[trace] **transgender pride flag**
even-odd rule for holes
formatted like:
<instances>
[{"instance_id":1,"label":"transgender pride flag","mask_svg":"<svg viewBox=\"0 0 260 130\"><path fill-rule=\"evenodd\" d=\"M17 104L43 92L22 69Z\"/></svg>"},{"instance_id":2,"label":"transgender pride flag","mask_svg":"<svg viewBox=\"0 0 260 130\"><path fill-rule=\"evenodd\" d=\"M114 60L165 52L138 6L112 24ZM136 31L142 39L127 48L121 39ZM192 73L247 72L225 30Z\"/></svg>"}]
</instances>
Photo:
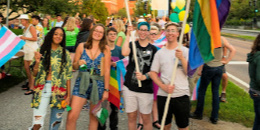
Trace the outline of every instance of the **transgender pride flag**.
<instances>
[{"instance_id":1,"label":"transgender pride flag","mask_svg":"<svg viewBox=\"0 0 260 130\"><path fill-rule=\"evenodd\" d=\"M4 26L3 26L0 31L0 68L3 65L10 59L25 45L25 41L22 40L6 27Z\"/></svg>"}]
</instances>

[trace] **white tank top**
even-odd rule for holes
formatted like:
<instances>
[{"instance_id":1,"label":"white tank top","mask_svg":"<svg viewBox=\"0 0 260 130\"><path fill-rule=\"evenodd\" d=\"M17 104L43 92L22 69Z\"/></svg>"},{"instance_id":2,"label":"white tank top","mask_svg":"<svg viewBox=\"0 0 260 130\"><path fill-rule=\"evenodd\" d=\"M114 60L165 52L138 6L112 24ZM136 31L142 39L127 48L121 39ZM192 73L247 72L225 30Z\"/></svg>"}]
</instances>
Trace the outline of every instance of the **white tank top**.
<instances>
[{"instance_id":1,"label":"white tank top","mask_svg":"<svg viewBox=\"0 0 260 130\"><path fill-rule=\"evenodd\" d=\"M38 48L37 41L35 41L25 40L26 43L23 48L25 54L26 53L31 53L37 50ZM33 25L30 24L26 30L24 32L23 36L25 37L32 38L32 35L30 31L30 27Z\"/></svg>"}]
</instances>

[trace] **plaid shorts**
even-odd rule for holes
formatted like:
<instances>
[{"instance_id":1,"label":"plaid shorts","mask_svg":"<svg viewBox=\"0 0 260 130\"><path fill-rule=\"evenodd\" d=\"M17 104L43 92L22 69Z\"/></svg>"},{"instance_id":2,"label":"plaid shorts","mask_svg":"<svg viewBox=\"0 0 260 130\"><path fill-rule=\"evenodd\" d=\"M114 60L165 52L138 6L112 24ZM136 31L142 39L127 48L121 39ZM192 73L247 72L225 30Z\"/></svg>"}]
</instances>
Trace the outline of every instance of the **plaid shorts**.
<instances>
[{"instance_id":1,"label":"plaid shorts","mask_svg":"<svg viewBox=\"0 0 260 130\"><path fill-rule=\"evenodd\" d=\"M85 94L81 94L79 93L80 87L79 89L80 83L81 78L80 77L76 79L76 82L73 90L73 94L71 94L79 97L84 98L85 98L89 100L90 98L91 93L92 89L92 83L90 83L88 88ZM98 91L99 95L99 100L101 100L103 95L104 89L104 82L102 81L97 80Z\"/></svg>"}]
</instances>

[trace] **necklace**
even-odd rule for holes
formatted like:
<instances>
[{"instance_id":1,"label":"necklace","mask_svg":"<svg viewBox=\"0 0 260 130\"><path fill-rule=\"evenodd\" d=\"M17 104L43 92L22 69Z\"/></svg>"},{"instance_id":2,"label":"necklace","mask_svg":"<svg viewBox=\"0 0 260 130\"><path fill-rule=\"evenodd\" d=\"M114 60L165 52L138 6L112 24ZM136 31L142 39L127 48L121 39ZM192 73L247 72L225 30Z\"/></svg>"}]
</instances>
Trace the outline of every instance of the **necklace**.
<instances>
[{"instance_id":1,"label":"necklace","mask_svg":"<svg viewBox=\"0 0 260 130\"><path fill-rule=\"evenodd\" d=\"M90 75L93 75L94 69L94 61L96 56L98 52L98 51L97 49L95 53L93 57L93 55L91 49L90 52L91 57L89 57L93 60L92 61L90 72Z\"/></svg>"}]
</instances>

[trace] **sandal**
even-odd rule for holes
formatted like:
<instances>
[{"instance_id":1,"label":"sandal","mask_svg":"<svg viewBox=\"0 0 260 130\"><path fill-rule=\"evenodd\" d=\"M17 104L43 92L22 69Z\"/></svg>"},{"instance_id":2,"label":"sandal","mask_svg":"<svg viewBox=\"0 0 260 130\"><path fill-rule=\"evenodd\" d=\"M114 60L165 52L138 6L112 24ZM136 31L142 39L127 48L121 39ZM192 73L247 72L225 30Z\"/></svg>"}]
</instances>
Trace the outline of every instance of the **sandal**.
<instances>
[{"instance_id":1,"label":"sandal","mask_svg":"<svg viewBox=\"0 0 260 130\"><path fill-rule=\"evenodd\" d=\"M152 124L154 128L160 129L160 125L158 121L158 120L154 122L152 123L154 124ZM159 126L158 127L158 125L159 125Z\"/></svg>"},{"instance_id":2,"label":"sandal","mask_svg":"<svg viewBox=\"0 0 260 130\"><path fill-rule=\"evenodd\" d=\"M25 95L29 95L34 93L34 91L30 89L28 91L23 94Z\"/></svg>"},{"instance_id":3,"label":"sandal","mask_svg":"<svg viewBox=\"0 0 260 130\"><path fill-rule=\"evenodd\" d=\"M143 124L138 123L137 125L137 129L140 128L140 130L143 130Z\"/></svg>"}]
</instances>

